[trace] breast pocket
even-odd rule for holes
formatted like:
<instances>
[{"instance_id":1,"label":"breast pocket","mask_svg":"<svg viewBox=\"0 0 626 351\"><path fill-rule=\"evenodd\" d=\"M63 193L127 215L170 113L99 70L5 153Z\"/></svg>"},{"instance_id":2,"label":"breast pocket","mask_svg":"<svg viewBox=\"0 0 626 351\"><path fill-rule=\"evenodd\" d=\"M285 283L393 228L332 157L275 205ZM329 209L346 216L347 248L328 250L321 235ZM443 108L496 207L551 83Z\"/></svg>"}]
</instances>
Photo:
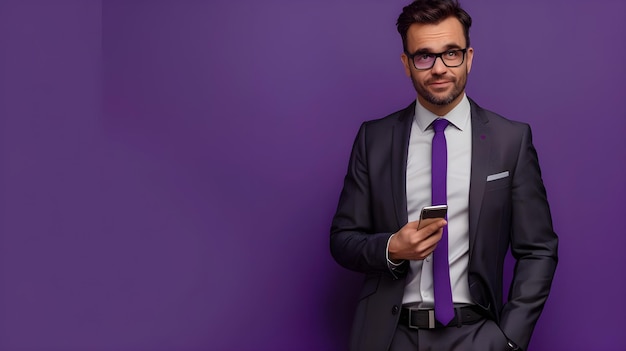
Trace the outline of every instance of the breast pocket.
<instances>
[{"instance_id":1,"label":"breast pocket","mask_svg":"<svg viewBox=\"0 0 626 351\"><path fill-rule=\"evenodd\" d=\"M492 191L494 190L510 188L511 182L511 177L508 171L487 176L487 179L485 189L487 191Z\"/></svg>"}]
</instances>

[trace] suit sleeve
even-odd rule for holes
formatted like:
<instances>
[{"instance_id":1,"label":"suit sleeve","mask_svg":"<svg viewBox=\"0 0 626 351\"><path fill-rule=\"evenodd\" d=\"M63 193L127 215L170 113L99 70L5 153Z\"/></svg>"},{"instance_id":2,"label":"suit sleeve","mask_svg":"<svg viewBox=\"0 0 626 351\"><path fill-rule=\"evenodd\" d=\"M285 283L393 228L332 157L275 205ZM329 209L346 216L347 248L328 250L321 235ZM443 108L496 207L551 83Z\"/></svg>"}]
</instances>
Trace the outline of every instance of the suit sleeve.
<instances>
[{"instance_id":1,"label":"suit sleeve","mask_svg":"<svg viewBox=\"0 0 626 351\"><path fill-rule=\"evenodd\" d=\"M386 255L387 243L392 233L378 233L374 232L373 214L371 210L371 189L366 139L367 135L367 122L361 126L353 146L348 167L338 205L337 210L332 222L330 236L330 244L331 254L338 263L344 267L351 270L366 273L382 272L392 274L395 278L397 271L392 272L388 265Z\"/></svg>"},{"instance_id":2,"label":"suit sleeve","mask_svg":"<svg viewBox=\"0 0 626 351\"><path fill-rule=\"evenodd\" d=\"M513 278L509 292L508 302L504 305L501 314L501 328L506 335L523 349L527 348L534 327L542 311L550 290L557 263L557 253L558 239L553 230L551 216L545 189L541 178L541 174L536 151L532 143L530 127L526 124L522 139L518 159L512 182L512 204L511 251L516 261Z\"/></svg>"}]
</instances>

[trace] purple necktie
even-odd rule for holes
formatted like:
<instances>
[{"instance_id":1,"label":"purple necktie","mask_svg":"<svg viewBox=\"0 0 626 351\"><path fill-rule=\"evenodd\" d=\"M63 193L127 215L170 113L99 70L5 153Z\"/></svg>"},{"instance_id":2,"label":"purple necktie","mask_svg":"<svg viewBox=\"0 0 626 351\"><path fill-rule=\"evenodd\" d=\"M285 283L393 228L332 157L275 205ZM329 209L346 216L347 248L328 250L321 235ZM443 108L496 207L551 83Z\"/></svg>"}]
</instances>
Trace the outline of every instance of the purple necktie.
<instances>
[{"instance_id":1,"label":"purple necktie","mask_svg":"<svg viewBox=\"0 0 626 351\"><path fill-rule=\"evenodd\" d=\"M443 226L443 234L441 239L433 253L433 281L434 289L435 317L442 324L446 325L454 318L454 310L451 291L448 255L448 226ZM446 178L447 174L447 150L444 132L449 123L446 119L438 119L433 122L433 128L435 132L432 142L432 205L442 205L447 204Z\"/></svg>"}]
</instances>

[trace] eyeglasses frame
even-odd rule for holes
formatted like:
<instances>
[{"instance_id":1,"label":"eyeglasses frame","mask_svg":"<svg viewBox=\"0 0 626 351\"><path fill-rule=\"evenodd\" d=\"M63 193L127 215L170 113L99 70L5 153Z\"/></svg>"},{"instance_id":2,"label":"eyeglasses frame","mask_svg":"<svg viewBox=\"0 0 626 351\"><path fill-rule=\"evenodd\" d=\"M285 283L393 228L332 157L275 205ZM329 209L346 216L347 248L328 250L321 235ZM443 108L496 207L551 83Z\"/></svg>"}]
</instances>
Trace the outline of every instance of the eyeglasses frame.
<instances>
[{"instance_id":1,"label":"eyeglasses frame","mask_svg":"<svg viewBox=\"0 0 626 351\"><path fill-rule=\"evenodd\" d=\"M405 51L405 53L415 69L420 71L429 70L433 68L437 59L440 58L442 62L445 66L449 68L453 68L461 66L465 61L465 57L468 49L467 47L462 49L450 49L443 52L437 53L418 52L411 54ZM459 51L463 53L462 61L457 65L452 66L447 64L443 58L444 53L445 54L453 51ZM427 68L417 68L415 64L414 58L419 55L433 55L434 59L431 66Z\"/></svg>"}]
</instances>

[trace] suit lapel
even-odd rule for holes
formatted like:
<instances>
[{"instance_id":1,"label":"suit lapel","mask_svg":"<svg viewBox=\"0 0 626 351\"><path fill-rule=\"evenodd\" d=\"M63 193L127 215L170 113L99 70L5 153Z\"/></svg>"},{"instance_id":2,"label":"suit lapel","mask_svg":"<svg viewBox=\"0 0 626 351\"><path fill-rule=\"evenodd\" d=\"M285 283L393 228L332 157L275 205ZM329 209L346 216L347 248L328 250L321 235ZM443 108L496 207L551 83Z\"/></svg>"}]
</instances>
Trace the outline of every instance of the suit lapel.
<instances>
[{"instance_id":1,"label":"suit lapel","mask_svg":"<svg viewBox=\"0 0 626 351\"><path fill-rule=\"evenodd\" d=\"M472 140L471 171L470 181L469 204L469 229L470 259L471 259L477 232L477 227L483 199L489 162L491 155L492 136L489 134L488 119L480 107L470 99L471 108Z\"/></svg>"},{"instance_id":2,"label":"suit lapel","mask_svg":"<svg viewBox=\"0 0 626 351\"><path fill-rule=\"evenodd\" d=\"M397 121L392 130L391 167L392 191L396 216L398 223L398 228L404 226L408 221L406 190L406 172L408 152L408 146L412 122L413 122L415 110L415 101L405 109L401 111Z\"/></svg>"}]
</instances>

